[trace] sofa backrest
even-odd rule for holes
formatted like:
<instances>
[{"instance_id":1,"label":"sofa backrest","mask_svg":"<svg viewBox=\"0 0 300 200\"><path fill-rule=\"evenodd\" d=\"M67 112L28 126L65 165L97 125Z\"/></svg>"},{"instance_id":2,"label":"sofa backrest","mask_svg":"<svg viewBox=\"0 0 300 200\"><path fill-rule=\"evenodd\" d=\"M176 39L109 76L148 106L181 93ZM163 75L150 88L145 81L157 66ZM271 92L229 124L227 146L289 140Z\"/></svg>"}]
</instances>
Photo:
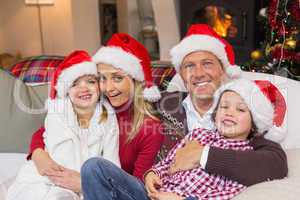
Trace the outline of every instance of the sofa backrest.
<instances>
[{"instance_id":1,"label":"sofa backrest","mask_svg":"<svg viewBox=\"0 0 300 200\"><path fill-rule=\"evenodd\" d=\"M17 79L5 71L0 69L0 94L1 92L0 104L0 152L27 152L31 137L32 133L38 129L43 123L45 115L44 104L48 91L48 85L41 85L33 87L26 85L21 81Z\"/></svg>"}]
</instances>

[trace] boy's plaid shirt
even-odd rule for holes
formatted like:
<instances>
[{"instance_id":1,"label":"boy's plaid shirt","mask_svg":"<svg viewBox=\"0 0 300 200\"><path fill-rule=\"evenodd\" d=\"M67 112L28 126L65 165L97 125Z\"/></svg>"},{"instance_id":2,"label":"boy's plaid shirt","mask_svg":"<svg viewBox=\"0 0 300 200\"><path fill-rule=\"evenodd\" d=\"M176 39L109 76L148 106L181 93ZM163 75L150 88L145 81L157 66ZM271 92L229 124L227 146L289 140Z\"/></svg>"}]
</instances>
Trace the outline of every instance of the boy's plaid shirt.
<instances>
[{"instance_id":1,"label":"boy's plaid shirt","mask_svg":"<svg viewBox=\"0 0 300 200\"><path fill-rule=\"evenodd\" d=\"M239 182L232 181L223 176L211 174L206 173L203 168L199 167L195 168L191 170L177 172L171 175L167 174L171 165L174 161L176 150L186 145L186 141L194 140L196 139L199 143L203 145L207 145L224 149L243 150L252 150L248 140L239 140L227 139L222 136L217 132L209 130L203 129L195 129L190 133L179 143L172 149L165 159L153 166L152 170L161 178L162 184L162 188L160 188L160 191L170 192L175 193L183 197L196 197L200 199L210 199L223 200L232 198L247 187L238 183Z\"/></svg>"}]
</instances>

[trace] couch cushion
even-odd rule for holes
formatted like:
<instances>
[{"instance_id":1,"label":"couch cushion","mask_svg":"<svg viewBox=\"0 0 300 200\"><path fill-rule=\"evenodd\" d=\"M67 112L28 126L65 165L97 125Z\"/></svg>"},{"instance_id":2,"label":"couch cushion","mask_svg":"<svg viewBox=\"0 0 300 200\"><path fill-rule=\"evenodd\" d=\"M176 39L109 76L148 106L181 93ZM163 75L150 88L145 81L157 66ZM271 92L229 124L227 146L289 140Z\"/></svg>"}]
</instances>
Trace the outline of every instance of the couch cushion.
<instances>
[{"instance_id":1,"label":"couch cushion","mask_svg":"<svg viewBox=\"0 0 300 200\"><path fill-rule=\"evenodd\" d=\"M21 81L15 78L6 72L0 69L0 91L1 95L0 104L0 128L1 126L0 135L0 152L27 152L32 133L38 129L43 123L45 115L44 104L48 91L48 85L42 85L34 87L28 86Z\"/></svg>"}]
</instances>

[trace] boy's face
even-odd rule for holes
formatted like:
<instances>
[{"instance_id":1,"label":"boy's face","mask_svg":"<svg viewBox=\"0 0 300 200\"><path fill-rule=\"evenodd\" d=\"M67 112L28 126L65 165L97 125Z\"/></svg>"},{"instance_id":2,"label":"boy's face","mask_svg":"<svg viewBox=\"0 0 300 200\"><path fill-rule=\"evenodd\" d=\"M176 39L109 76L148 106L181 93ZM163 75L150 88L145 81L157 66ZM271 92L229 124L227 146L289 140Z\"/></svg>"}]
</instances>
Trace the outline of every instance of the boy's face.
<instances>
[{"instance_id":1,"label":"boy's face","mask_svg":"<svg viewBox=\"0 0 300 200\"><path fill-rule=\"evenodd\" d=\"M68 93L72 103L75 110L78 109L94 109L97 102L98 102L99 98L99 92L100 94L99 88L99 84L96 76L92 75L87 75L80 77L76 80L75 80L73 84L69 90Z\"/></svg>"},{"instance_id":2,"label":"boy's face","mask_svg":"<svg viewBox=\"0 0 300 200\"><path fill-rule=\"evenodd\" d=\"M252 126L252 120L250 111L247 106L247 105L244 101L240 96L240 95L232 91L225 91L221 97L217 110L215 121L217 128L221 135L225 136L226 138L235 139L241 139L243 140L247 138L250 133Z\"/></svg>"}]
</instances>

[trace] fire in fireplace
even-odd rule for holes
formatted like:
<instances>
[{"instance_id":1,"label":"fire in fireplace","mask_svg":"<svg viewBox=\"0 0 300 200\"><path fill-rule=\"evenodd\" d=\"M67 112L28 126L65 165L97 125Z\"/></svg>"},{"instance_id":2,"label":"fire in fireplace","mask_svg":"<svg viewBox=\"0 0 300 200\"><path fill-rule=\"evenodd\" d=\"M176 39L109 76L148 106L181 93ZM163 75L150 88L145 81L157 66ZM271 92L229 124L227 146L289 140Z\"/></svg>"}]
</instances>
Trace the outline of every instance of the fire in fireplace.
<instances>
[{"instance_id":1,"label":"fire in fireplace","mask_svg":"<svg viewBox=\"0 0 300 200\"><path fill-rule=\"evenodd\" d=\"M232 44L236 54L236 60L238 64L246 61L250 59L250 52L254 49L256 44L255 37L257 31L256 22L256 13L258 9L256 4L258 4L257 0L246 1L234 0L228 0L224 1L218 0L179 0L179 10L180 26L181 36L183 37L186 32L188 27L193 23L205 23L210 25L219 35L223 37L227 40Z\"/></svg>"}]
</instances>

